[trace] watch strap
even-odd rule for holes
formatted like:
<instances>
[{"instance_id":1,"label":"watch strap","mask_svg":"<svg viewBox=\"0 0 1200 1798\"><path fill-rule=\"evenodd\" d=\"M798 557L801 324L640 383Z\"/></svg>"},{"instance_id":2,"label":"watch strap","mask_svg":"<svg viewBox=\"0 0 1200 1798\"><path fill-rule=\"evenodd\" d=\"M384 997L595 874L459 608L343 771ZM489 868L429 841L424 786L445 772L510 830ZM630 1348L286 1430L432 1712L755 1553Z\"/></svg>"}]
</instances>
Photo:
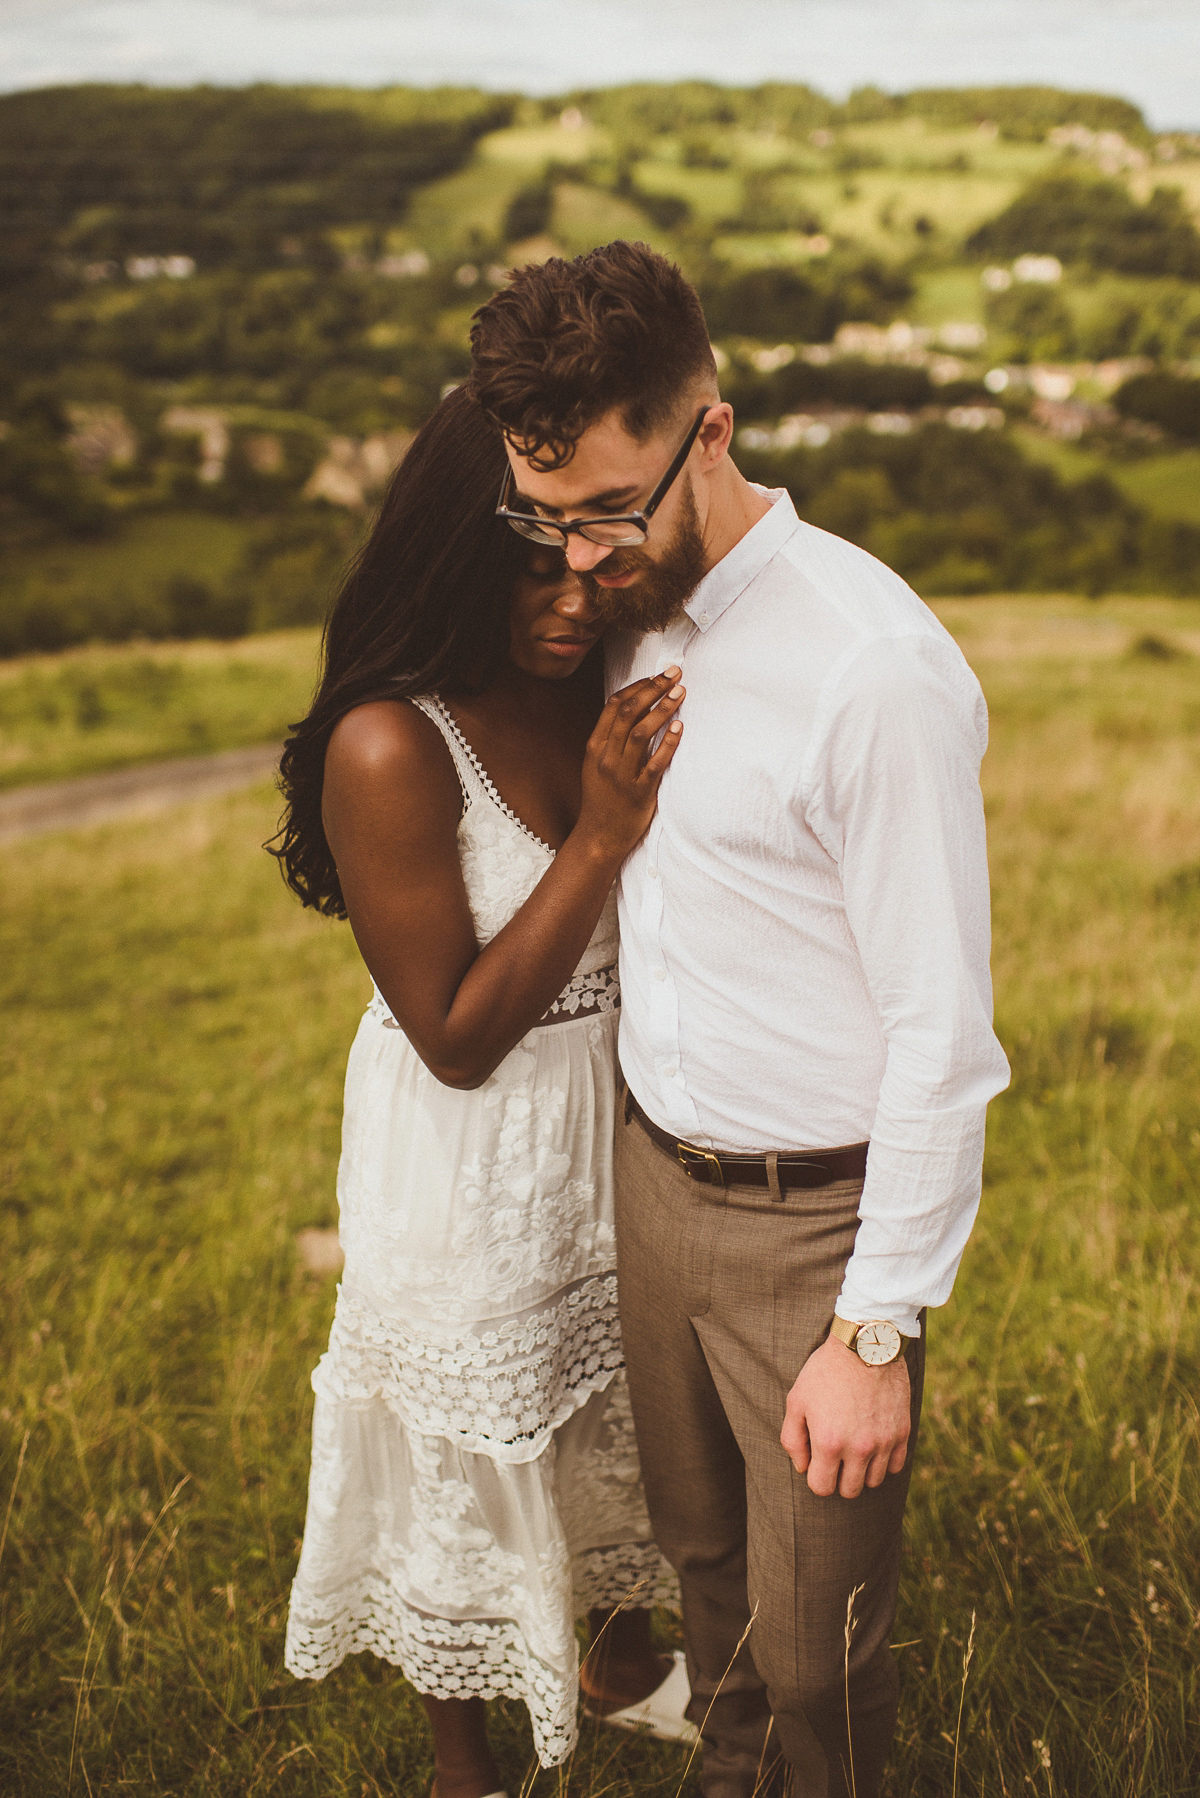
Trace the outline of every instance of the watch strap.
<instances>
[{"instance_id":1,"label":"watch strap","mask_svg":"<svg viewBox=\"0 0 1200 1798\"><path fill-rule=\"evenodd\" d=\"M845 1319L835 1313L830 1328L830 1335L836 1338L852 1351L856 1349L857 1338L862 1325Z\"/></svg>"}]
</instances>

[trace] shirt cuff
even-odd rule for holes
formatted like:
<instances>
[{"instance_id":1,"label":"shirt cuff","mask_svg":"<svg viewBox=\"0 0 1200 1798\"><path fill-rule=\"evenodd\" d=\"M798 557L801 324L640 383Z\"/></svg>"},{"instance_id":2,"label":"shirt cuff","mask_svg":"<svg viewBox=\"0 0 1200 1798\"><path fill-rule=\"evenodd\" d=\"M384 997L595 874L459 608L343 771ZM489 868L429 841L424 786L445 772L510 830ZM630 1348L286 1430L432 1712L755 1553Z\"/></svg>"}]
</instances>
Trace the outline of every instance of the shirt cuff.
<instances>
[{"instance_id":1,"label":"shirt cuff","mask_svg":"<svg viewBox=\"0 0 1200 1798\"><path fill-rule=\"evenodd\" d=\"M874 1302L866 1295L845 1285L835 1305L835 1314L849 1322L861 1324L877 1321L889 1321L906 1337L919 1338L922 1332L919 1314L921 1307L891 1302Z\"/></svg>"}]
</instances>

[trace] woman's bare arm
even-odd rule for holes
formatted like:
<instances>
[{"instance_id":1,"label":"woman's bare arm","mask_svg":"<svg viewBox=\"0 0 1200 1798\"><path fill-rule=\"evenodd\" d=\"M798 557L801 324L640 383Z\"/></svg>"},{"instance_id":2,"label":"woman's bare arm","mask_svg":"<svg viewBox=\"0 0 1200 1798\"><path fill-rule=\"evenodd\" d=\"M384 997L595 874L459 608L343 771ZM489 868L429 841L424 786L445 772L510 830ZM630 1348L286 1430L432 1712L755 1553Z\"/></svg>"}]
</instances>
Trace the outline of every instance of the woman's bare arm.
<instances>
[{"instance_id":1,"label":"woman's bare arm","mask_svg":"<svg viewBox=\"0 0 1200 1798\"><path fill-rule=\"evenodd\" d=\"M442 736L425 714L409 704L381 701L357 707L336 726L327 751L322 812L352 927L364 959L389 1007L427 1067L446 1085L466 1089L478 1086L544 1013L569 979L588 943L622 861L650 823L659 783L679 741L679 728L667 729L652 756L650 742L672 718L683 696L669 697L669 677L636 683L607 703L586 750L581 817L529 899L483 951L478 948L459 862L456 837L462 802L457 775Z\"/></svg>"}]
</instances>

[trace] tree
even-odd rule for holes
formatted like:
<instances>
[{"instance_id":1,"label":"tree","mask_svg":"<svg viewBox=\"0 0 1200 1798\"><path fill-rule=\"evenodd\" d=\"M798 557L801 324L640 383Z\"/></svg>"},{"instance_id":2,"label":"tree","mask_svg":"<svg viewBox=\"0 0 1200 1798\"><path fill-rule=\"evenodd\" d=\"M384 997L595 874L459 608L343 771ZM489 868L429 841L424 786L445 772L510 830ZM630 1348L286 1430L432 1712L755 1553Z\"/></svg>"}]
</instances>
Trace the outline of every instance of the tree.
<instances>
[{"instance_id":1,"label":"tree","mask_svg":"<svg viewBox=\"0 0 1200 1798\"><path fill-rule=\"evenodd\" d=\"M1113 590L1195 592L1200 586L1200 529L1173 521L1154 521L1103 476L1067 484L1049 467L1026 460L1014 442L992 433L971 434L932 423L903 438L878 437L865 430L847 431L820 450L738 454L743 473L768 485L786 484L802 516L864 545L927 595L991 591L1077 591L1094 595Z\"/></svg>"},{"instance_id":2,"label":"tree","mask_svg":"<svg viewBox=\"0 0 1200 1798\"><path fill-rule=\"evenodd\" d=\"M553 190L548 181L543 180L527 184L520 188L509 203L504 220L503 235L506 242L511 243L539 235L547 230L552 215L554 200Z\"/></svg>"},{"instance_id":3,"label":"tree","mask_svg":"<svg viewBox=\"0 0 1200 1798\"><path fill-rule=\"evenodd\" d=\"M462 166L480 134L509 122L514 101L469 90L393 90L389 106L382 96L271 87L163 89L96 84L0 95L0 206L6 219L0 278L22 282L64 253L85 262L184 252L205 265L271 266L281 258L281 242L346 219L395 223L415 186Z\"/></svg>"},{"instance_id":4,"label":"tree","mask_svg":"<svg viewBox=\"0 0 1200 1798\"><path fill-rule=\"evenodd\" d=\"M783 267L759 267L712 278L701 284L700 292L710 330L715 335L731 335L813 342L830 340L839 325L851 319L887 322L913 291L910 280L902 271L871 258L840 264L824 263L818 273Z\"/></svg>"},{"instance_id":5,"label":"tree","mask_svg":"<svg viewBox=\"0 0 1200 1798\"><path fill-rule=\"evenodd\" d=\"M1023 362L1052 361L1070 358L1076 351L1075 329L1071 313L1055 289L1033 284L1016 286L987 298L986 313L990 331L1008 336L1011 359Z\"/></svg>"},{"instance_id":6,"label":"tree","mask_svg":"<svg viewBox=\"0 0 1200 1798\"><path fill-rule=\"evenodd\" d=\"M1028 253L1056 255L1065 261L1137 275L1171 275L1191 279L1200 278L1200 239L1177 189L1157 188L1148 203L1140 204L1116 181L1055 174L1031 184L995 218L978 228L966 241L969 255L1008 258Z\"/></svg>"},{"instance_id":7,"label":"tree","mask_svg":"<svg viewBox=\"0 0 1200 1798\"><path fill-rule=\"evenodd\" d=\"M1200 442L1200 380L1158 371L1134 376L1121 385L1114 396L1114 405L1124 416L1152 423L1181 438Z\"/></svg>"},{"instance_id":8,"label":"tree","mask_svg":"<svg viewBox=\"0 0 1200 1798\"><path fill-rule=\"evenodd\" d=\"M36 418L0 436L0 524L27 528L31 524L50 526L67 534L84 536L102 532L110 521L110 512L97 485L81 473L63 444Z\"/></svg>"},{"instance_id":9,"label":"tree","mask_svg":"<svg viewBox=\"0 0 1200 1798\"><path fill-rule=\"evenodd\" d=\"M1149 136L1142 113L1132 102L1112 95L1069 91L1047 86L1016 85L1010 86L914 90L904 96L905 111L951 128L964 128L989 120L1008 139L1041 142L1053 127L1069 122L1081 124L1095 131L1116 131L1136 142Z\"/></svg>"}]
</instances>

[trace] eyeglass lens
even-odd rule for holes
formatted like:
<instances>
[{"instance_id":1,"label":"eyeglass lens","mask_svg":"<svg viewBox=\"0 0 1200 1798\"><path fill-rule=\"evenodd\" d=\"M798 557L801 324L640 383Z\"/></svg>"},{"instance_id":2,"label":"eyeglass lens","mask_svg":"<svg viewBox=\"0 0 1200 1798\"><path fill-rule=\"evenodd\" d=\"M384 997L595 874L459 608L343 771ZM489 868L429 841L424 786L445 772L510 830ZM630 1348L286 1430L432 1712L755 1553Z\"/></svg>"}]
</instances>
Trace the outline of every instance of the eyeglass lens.
<instances>
[{"instance_id":1,"label":"eyeglass lens","mask_svg":"<svg viewBox=\"0 0 1200 1798\"><path fill-rule=\"evenodd\" d=\"M589 522L574 533L568 533L551 522L532 517L528 519L510 516L509 521L513 528L530 540L558 547L564 547L569 534L578 534L597 544L609 547L629 546L643 543L646 538L645 530L626 520L609 523L602 521Z\"/></svg>"}]
</instances>

